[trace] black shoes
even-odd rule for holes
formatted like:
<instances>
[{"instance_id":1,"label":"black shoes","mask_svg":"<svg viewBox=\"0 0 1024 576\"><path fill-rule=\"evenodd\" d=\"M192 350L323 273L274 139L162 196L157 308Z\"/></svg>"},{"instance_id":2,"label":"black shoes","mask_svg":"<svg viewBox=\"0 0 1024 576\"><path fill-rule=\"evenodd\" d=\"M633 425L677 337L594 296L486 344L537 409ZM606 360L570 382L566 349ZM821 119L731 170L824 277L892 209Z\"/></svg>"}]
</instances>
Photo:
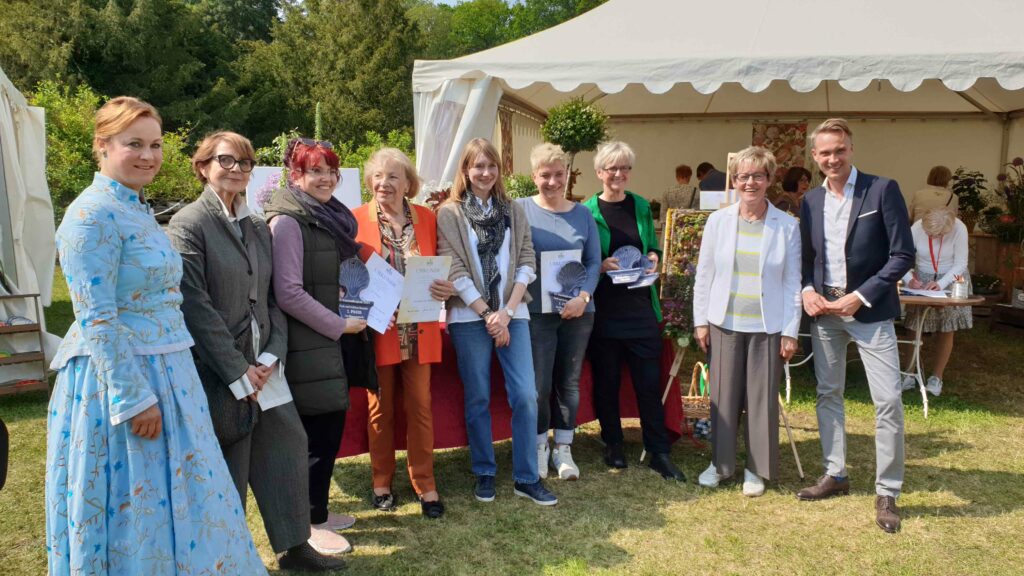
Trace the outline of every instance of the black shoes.
<instances>
[{"instance_id":1,"label":"black shoes","mask_svg":"<svg viewBox=\"0 0 1024 576\"><path fill-rule=\"evenodd\" d=\"M306 541L299 545L289 549L278 557L278 565L281 570L298 570L310 572L318 572L338 570L344 569L346 565L344 561L338 558L321 554L311 547Z\"/></svg>"},{"instance_id":2,"label":"black shoes","mask_svg":"<svg viewBox=\"0 0 1024 576\"><path fill-rule=\"evenodd\" d=\"M420 500L422 515L431 519L437 519L443 516L445 509L443 502L440 499L435 501L426 501Z\"/></svg>"},{"instance_id":3,"label":"black shoes","mask_svg":"<svg viewBox=\"0 0 1024 576\"><path fill-rule=\"evenodd\" d=\"M686 482L686 477L671 461L668 454L664 453L652 454L649 467L660 474L664 479L682 482Z\"/></svg>"},{"instance_id":4,"label":"black shoes","mask_svg":"<svg viewBox=\"0 0 1024 576\"><path fill-rule=\"evenodd\" d=\"M390 512L394 511L397 507L397 499L393 493L383 494L385 495L378 495L372 492L372 506L379 511Z\"/></svg>"},{"instance_id":5,"label":"black shoes","mask_svg":"<svg viewBox=\"0 0 1024 576\"><path fill-rule=\"evenodd\" d=\"M604 460L607 466L618 469L623 469L627 468L627 464L623 450L623 445L620 443L606 445L604 452Z\"/></svg>"}]
</instances>

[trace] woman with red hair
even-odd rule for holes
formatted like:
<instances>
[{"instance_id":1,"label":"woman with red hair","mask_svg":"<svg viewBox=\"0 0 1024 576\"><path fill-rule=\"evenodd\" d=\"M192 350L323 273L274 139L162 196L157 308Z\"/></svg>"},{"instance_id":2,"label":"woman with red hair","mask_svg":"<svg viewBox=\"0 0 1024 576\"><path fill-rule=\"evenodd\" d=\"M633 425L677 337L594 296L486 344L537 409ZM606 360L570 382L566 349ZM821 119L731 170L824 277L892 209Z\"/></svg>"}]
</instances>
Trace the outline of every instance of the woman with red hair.
<instances>
[{"instance_id":1,"label":"woman with red hair","mask_svg":"<svg viewBox=\"0 0 1024 576\"><path fill-rule=\"evenodd\" d=\"M351 551L350 543L334 531L350 527L355 521L353 517L328 512L328 498L335 457L340 447L346 412L349 406L348 388L355 377L350 372L364 361L343 353L342 335L362 333L366 326L365 320L346 319L339 316L339 263L359 254L361 245L355 240L357 224L352 212L332 195L340 179L338 157L330 143L307 139L296 139L289 143L285 158L287 181L285 186L274 191L264 208L273 237L273 288L279 307L286 314L288 335L285 375L308 438L311 546L324 555Z\"/></svg>"}]
</instances>

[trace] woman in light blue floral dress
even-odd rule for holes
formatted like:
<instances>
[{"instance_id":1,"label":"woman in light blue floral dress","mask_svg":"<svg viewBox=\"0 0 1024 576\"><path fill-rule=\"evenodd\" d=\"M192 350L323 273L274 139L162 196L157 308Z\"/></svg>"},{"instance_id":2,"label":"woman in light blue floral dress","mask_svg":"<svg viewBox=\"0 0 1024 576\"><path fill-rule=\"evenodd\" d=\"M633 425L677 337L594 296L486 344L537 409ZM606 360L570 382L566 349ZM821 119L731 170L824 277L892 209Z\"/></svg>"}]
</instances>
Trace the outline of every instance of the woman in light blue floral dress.
<instances>
[{"instance_id":1,"label":"woman in light blue floral dress","mask_svg":"<svg viewBox=\"0 0 1024 576\"><path fill-rule=\"evenodd\" d=\"M48 414L46 504L48 561L50 574L117 574L155 576L166 574L266 574L248 529L238 495L213 432L206 399L188 348L193 344L180 311L182 262L141 197L142 187L152 182L162 162L160 117L153 107L134 98L118 97L105 104L97 114L94 147L101 172L69 207L55 239L76 316L51 367L59 370Z\"/></svg>"}]
</instances>

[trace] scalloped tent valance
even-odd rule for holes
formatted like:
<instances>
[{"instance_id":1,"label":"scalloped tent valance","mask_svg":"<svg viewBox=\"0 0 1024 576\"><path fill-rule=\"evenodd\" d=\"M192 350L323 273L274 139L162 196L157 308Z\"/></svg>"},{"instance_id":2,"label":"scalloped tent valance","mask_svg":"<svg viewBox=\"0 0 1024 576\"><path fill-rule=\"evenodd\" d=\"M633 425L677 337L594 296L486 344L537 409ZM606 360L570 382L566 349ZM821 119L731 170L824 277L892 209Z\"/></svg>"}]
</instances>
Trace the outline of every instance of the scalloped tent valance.
<instances>
[{"instance_id":1,"label":"scalloped tent valance","mask_svg":"<svg viewBox=\"0 0 1024 576\"><path fill-rule=\"evenodd\" d=\"M645 113L650 109L647 101L682 88L700 99L732 85L757 94L773 88L795 96L824 91L827 82L847 92L861 92L875 85L901 92L912 92L935 80L933 88L956 92L975 91L985 110L1001 114L1024 108L1024 94L1010 94L1024 89L1024 38L1018 24L1024 21L1024 2L1013 0L977 0L969 4L959 0L867 0L827 3L805 0L741 0L717 2L690 0L613 0L577 18L518 41L450 61L417 61L413 77L413 92L434 92L445 80L495 78L508 93L543 110L573 94L585 93L589 97L620 94L631 89L632 105L619 105L611 114ZM962 99L952 99L947 112L963 111ZM813 110L829 107L824 101Z\"/></svg>"},{"instance_id":2,"label":"scalloped tent valance","mask_svg":"<svg viewBox=\"0 0 1024 576\"><path fill-rule=\"evenodd\" d=\"M837 3L814 0L610 0L596 9L555 27L505 45L449 61L416 61L413 75L418 167L428 185L448 183L454 173L458 150L472 137L493 135L498 103L503 99L538 118L571 96L596 102L615 121L691 118L822 118L834 115L864 118L942 118L949 120L981 118L1002 123L1002 152L1010 143L1009 124L1019 125L1024 114L1024 2L1017 0L852 0Z\"/></svg>"}]
</instances>

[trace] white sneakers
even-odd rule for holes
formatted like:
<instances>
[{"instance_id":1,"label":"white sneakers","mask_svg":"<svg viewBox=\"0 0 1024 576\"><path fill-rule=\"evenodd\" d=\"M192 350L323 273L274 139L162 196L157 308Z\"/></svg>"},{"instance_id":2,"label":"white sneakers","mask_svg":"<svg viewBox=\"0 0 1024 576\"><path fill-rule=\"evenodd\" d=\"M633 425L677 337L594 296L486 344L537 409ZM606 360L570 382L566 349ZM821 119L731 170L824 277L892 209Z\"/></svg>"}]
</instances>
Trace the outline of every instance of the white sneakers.
<instances>
[{"instance_id":1,"label":"white sneakers","mask_svg":"<svg viewBox=\"0 0 1024 576\"><path fill-rule=\"evenodd\" d=\"M765 486L763 479L750 471L745 469L744 472L744 480L742 488L743 495L749 497L758 497L764 494Z\"/></svg>"},{"instance_id":2,"label":"white sneakers","mask_svg":"<svg viewBox=\"0 0 1024 576\"><path fill-rule=\"evenodd\" d=\"M914 390L917 386L917 380L915 376L911 375L905 375L902 381L902 390L907 391Z\"/></svg>"},{"instance_id":3,"label":"white sneakers","mask_svg":"<svg viewBox=\"0 0 1024 576\"><path fill-rule=\"evenodd\" d=\"M943 381L937 377L933 375L928 378L926 385L926 390L934 396L938 397L941 394Z\"/></svg>"},{"instance_id":4,"label":"white sneakers","mask_svg":"<svg viewBox=\"0 0 1024 576\"><path fill-rule=\"evenodd\" d=\"M335 533L334 530L327 528L327 523L311 525L311 534L308 542L313 549L322 554L327 555L331 555L347 553L352 551L352 547L345 537Z\"/></svg>"},{"instance_id":5,"label":"white sneakers","mask_svg":"<svg viewBox=\"0 0 1024 576\"><path fill-rule=\"evenodd\" d=\"M537 444L537 463L539 478L543 479L547 478L548 473L549 447L548 443L546 441L542 444Z\"/></svg>"},{"instance_id":6,"label":"white sneakers","mask_svg":"<svg viewBox=\"0 0 1024 576\"><path fill-rule=\"evenodd\" d=\"M722 478L717 472L715 465L712 462L706 470L699 475L698 482L700 486L708 488L717 488Z\"/></svg>"},{"instance_id":7,"label":"white sneakers","mask_svg":"<svg viewBox=\"0 0 1024 576\"><path fill-rule=\"evenodd\" d=\"M745 469L742 490L743 495L749 497L757 497L763 495L765 491L765 485L762 478L750 471ZM698 482L700 486L708 488L717 488L723 478L718 473L714 464L710 464L708 468L698 476Z\"/></svg>"},{"instance_id":8,"label":"white sneakers","mask_svg":"<svg viewBox=\"0 0 1024 576\"><path fill-rule=\"evenodd\" d=\"M353 526L356 522L356 518L352 516L341 514L336 514L332 512L328 512L328 518L326 522L323 526L328 529L334 531L344 530Z\"/></svg>"},{"instance_id":9,"label":"white sneakers","mask_svg":"<svg viewBox=\"0 0 1024 576\"><path fill-rule=\"evenodd\" d=\"M551 464L557 470L559 478L563 480L577 480L579 477L579 469L575 464L571 452L571 446L567 444L557 445L555 449L551 454Z\"/></svg>"}]
</instances>

